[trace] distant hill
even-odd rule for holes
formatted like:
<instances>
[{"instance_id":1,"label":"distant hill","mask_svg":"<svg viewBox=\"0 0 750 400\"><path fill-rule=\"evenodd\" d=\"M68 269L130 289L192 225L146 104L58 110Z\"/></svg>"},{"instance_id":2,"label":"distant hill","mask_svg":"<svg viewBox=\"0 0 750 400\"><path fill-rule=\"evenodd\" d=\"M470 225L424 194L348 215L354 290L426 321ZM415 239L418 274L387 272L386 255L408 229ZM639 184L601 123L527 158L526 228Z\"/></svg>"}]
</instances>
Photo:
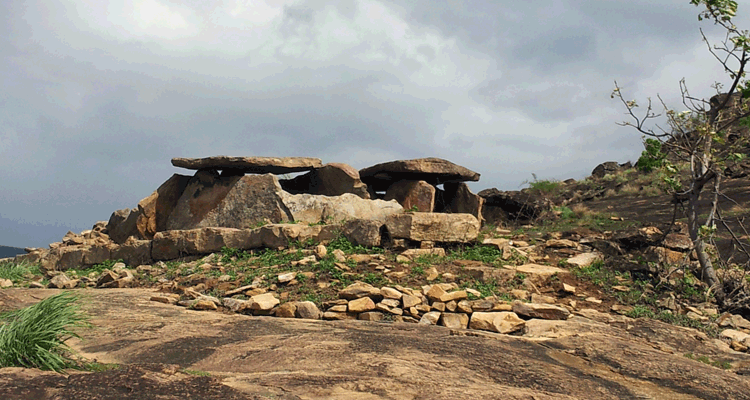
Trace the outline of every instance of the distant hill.
<instances>
[{"instance_id":1,"label":"distant hill","mask_svg":"<svg viewBox=\"0 0 750 400\"><path fill-rule=\"evenodd\" d=\"M0 258L14 257L15 256L19 254L24 254L26 253L23 248L19 248L6 246L0 246Z\"/></svg>"}]
</instances>

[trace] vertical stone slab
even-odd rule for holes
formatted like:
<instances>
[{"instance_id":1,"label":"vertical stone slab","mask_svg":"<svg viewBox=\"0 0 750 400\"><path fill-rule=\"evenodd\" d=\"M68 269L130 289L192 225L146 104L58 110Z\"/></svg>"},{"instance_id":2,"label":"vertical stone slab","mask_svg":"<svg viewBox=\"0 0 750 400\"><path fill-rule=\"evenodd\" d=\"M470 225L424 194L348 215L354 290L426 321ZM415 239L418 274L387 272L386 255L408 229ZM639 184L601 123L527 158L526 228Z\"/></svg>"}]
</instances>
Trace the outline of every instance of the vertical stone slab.
<instances>
[{"instance_id":1,"label":"vertical stone slab","mask_svg":"<svg viewBox=\"0 0 750 400\"><path fill-rule=\"evenodd\" d=\"M396 200L405 210L409 210L416 206L418 212L433 212L435 208L435 198L436 188L430 184L424 181L401 180L390 185L385 195L385 200Z\"/></svg>"},{"instance_id":2,"label":"vertical stone slab","mask_svg":"<svg viewBox=\"0 0 750 400\"><path fill-rule=\"evenodd\" d=\"M452 182L444 184L445 194L444 192L445 212L456 213L464 213L474 215L481 223L482 219L482 208L484 203L484 199L476 194L472 193L467 184L461 182L455 183Z\"/></svg>"},{"instance_id":3,"label":"vertical stone slab","mask_svg":"<svg viewBox=\"0 0 750 400\"><path fill-rule=\"evenodd\" d=\"M198 171L188 184L167 221L167 230L184 230L208 227L223 227L243 229L255 227L259 222L274 223L291 220L290 216L280 197L282 190L276 177L272 174L236 176L220 176L209 171Z\"/></svg>"},{"instance_id":4,"label":"vertical stone slab","mask_svg":"<svg viewBox=\"0 0 750 400\"><path fill-rule=\"evenodd\" d=\"M174 174L149 196L141 200L138 204L138 209L139 213L136 225L141 239L153 239L154 233L167 230L167 220L174 209L188 184L191 178L189 176Z\"/></svg>"}]
</instances>

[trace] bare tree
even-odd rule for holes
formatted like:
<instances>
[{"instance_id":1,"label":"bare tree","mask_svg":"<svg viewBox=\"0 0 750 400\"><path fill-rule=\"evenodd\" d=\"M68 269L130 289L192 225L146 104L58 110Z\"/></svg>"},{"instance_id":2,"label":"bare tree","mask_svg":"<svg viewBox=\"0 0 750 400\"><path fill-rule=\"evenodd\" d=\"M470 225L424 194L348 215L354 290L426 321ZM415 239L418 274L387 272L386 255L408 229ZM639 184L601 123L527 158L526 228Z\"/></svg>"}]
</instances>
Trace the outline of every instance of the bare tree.
<instances>
[{"instance_id":1,"label":"bare tree","mask_svg":"<svg viewBox=\"0 0 750 400\"><path fill-rule=\"evenodd\" d=\"M617 81L611 97L621 99L631 120L619 124L635 128L646 137L660 142L664 151L670 155L659 167L666 173L665 180L672 194L675 205L684 203L688 225L689 234L701 268L703 281L710 287L720 305L724 304L726 295L706 246L715 232L722 174L727 162L738 161L745 155L741 152L743 141L730 134L750 113L746 99L750 98L750 83L745 79L747 63L750 59L750 42L748 31L741 31L731 22L737 11L737 2L732 0L691 0L690 3L703 8L698 18L711 20L727 33L721 44L711 45L701 29L701 34L710 54L720 63L731 82L727 91L722 93L724 87L719 81L712 85L718 94L709 100L692 97L683 78L679 83L684 111L678 112L668 107L661 97L656 96L664 113L655 112L650 97L643 116L636 115L636 109L640 106L633 100L626 100ZM700 196L705 191L709 193L711 202L710 210L705 220L699 219L698 207ZM683 177L669 159L689 165L689 176ZM666 126L661 126L656 121L666 119Z\"/></svg>"}]
</instances>

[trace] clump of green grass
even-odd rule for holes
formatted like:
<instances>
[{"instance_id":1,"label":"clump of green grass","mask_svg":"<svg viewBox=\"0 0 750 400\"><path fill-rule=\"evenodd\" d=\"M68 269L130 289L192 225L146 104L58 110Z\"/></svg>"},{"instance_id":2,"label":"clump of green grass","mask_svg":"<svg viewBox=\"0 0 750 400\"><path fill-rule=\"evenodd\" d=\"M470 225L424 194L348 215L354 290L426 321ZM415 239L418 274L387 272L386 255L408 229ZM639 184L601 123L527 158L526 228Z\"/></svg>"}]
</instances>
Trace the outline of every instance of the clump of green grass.
<instances>
[{"instance_id":1,"label":"clump of green grass","mask_svg":"<svg viewBox=\"0 0 750 400\"><path fill-rule=\"evenodd\" d=\"M15 367L37 368L59 372L66 368L76 366L75 362L70 358L73 352L64 342L71 337L79 337L73 330L77 328L88 327L87 318L76 303L78 296L70 292L64 292L45 299L34 305L0 315L0 367Z\"/></svg>"},{"instance_id":2,"label":"clump of green grass","mask_svg":"<svg viewBox=\"0 0 750 400\"><path fill-rule=\"evenodd\" d=\"M40 275L41 273L38 265L25 262L17 262L19 263L11 261L0 263L0 279L9 279L15 284L22 282L28 275Z\"/></svg>"},{"instance_id":3,"label":"clump of green grass","mask_svg":"<svg viewBox=\"0 0 750 400\"><path fill-rule=\"evenodd\" d=\"M346 254L366 254L383 253L384 249L376 247L372 248L359 245L355 245L344 236L340 234L336 237L329 243L327 247L329 251L337 250L337 249L342 251Z\"/></svg>"},{"instance_id":4,"label":"clump of green grass","mask_svg":"<svg viewBox=\"0 0 750 400\"><path fill-rule=\"evenodd\" d=\"M478 244L474 246L461 248L457 250L450 251L448 258L455 260L457 259L466 260L478 261L486 263L492 263L502 257L502 251L496 247Z\"/></svg>"},{"instance_id":5,"label":"clump of green grass","mask_svg":"<svg viewBox=\"0 0 750 400\"><path fill-rule=\"evenodd\" d=\"M708 356L703 355L697 357L692 353L687 353L683 355L689 359L698 361L708 365L727 370L732 368L732 364L726 361L711 360Z\"/></svg>"}]
</instances>

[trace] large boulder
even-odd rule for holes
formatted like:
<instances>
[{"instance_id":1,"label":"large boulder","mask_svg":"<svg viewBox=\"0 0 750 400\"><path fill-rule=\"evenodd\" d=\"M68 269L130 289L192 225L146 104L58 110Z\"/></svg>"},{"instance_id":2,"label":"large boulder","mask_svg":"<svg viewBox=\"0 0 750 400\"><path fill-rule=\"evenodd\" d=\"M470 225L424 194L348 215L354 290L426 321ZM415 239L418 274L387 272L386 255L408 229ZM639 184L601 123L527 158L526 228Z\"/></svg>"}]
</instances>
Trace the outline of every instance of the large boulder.
<instances>
[{"instance_id":1,"label":"large boulder","mask_svg":"<svg viewBox=\"0 0 750 400\"><path fill-rule=\"evenodd\" d=\"M280 184L284 190L293 194L297 194L304 193L317 195L336 196L342 195L346 193L352 193L364 199L370 198L366 185L360 179L359 172L351 166L341 163L329 163L320 168L317 168L303 175L287 180L280 180Z\"/></svg>"},{"instance_id":2,"label":"large boulder","mask_svg":"<svg viewBox=\"0 0 750 400\"><path fill-rule=\"evenodd\" d=\"M313 170L311 169L323 167L320 159L315 158L293 157L243 157L215 156L197 159L198 158L173 158L171 161L173 166L183 168L197 170L222 170L225 175L230 175L246 173L261 174L271 173L272 174L282 174Z\"/></svg>"},{"instance_id":3,"label":"large boulder","mask_svg":"<svg viewBox=\"0 0 750 400\"><path fill-rule=\"evenodd\" d=\"M506 220L522 222L535 220L551 210L553 205L551 201L528 190L516 191L501 191L495 188L481 190L478 195L485 200L482 208L483 216L487 222L493 223L497 220L503 220L499 216L505 215Z\"/></svg>"},{"instance_id":4,"label":"large boulder","mask_svg":"<svg viewBox=\"0 0 750 400\"><path fill-rule=\"evenodd\" d=\"M478 181L480 174L446 160L437 158L421 158L423 159L402 160L387 162L368 167L359 171L360 177L364 183L372 187L375 192L384 192L394 183L401 180L424 181L433 185L443 184L447 182Z\"/></svg>"},{"instance_id":5,"label":"large boulder","mask_svg":"<svg viewBox=\"0 0 750 400\"><path fill-rule=\"evenodd\" d=\"M202 170L197 172L188 184L167 221L167 230L184 230L208 227L225 227L241 229L255 227L260 223L276 223L293 219L287 208L282 204L280 194L282 190L275 175L221 176L214 172Z\"/></svg>"},{"instance_id":6,"label":"large boulder","mask_svg":"<svg viewBox=\"0 0 750 400\"><path fill-rule=\"evenodd\" d=\"M392 238L407 239L417 241L452 242L468 242L474 240L479 235L480 223L473 215L467 214L418 213L402 213L389 216L385 222L388 232Z\"/></svg>"},{"instance_id":7,"label":"large boulder","mask_svg":"<svg viewBox=\"0 0 750 400\"><path fill-rule=\"evenodd\" d=\"M364 199L356 195L349 193L338 196L323 196L307 194L290 194L281 190L279 194L281 203L288 212L289 220L307 223L335 223L355 219L365 219L383 222L387 216L403 212L403 207L395 201L373 200Z\"/></svg>"},{"instance_id":8,"label":"large boulder","mask_svg":"<svg viewBox=\"0 0 750 400\"><path fill-rule=\"evenodd\" d=\"M402 180L391 184L385 194L384 200L396 200L403 208L408 210L415 206L417 211L422 212L433 212L435 209L435 202L436 188L432 185L424 181Z\"/></svg>"},{"instance_id":9,"label":"large boulder","mask_svg":"<svg viewBox=\"0 0 750 400\"><path fill-rule=\"evenodd\" d=\"M614 174L627 168L631 168L631 164L629 163L620 164L614 161L610 161L599 164L593 171L591 175L596 178L602 178L606 175L610 174Z\"/></svg>"},{"instance_id":10,"label":"large boulder","mask_svg":"<svg viewBox=\"0 0 750 400\"><path fill-rule=\"evenodd\" d=\"M152 239L155 233L167 230L167 223L168 219L191 179L189 176L174 174L149 196L138 202L137 229L141 239ZM119 244L123 241L115 241Z\"/></svg>"}]
</instances>

